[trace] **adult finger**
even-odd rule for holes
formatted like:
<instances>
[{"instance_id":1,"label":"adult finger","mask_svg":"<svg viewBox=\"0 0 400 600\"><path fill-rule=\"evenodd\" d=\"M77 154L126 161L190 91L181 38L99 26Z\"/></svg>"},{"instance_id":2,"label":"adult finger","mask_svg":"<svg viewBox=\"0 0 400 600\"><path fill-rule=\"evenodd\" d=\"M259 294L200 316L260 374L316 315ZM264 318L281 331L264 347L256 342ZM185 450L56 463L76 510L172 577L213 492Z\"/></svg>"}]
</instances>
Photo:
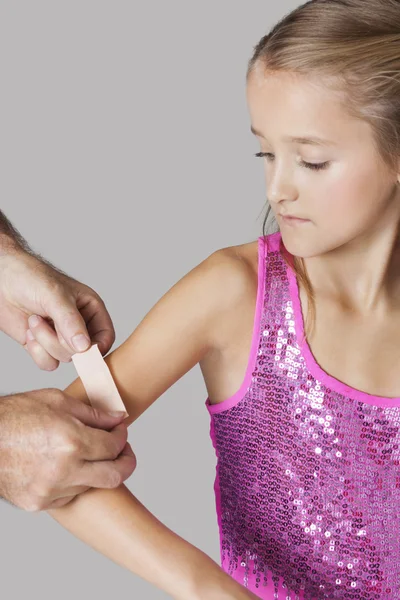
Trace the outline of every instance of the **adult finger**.
<instances>
[{"instance_id":1,"label":"adult finger","mask_svg":"<svg viewBox=\"0 0 400 600\"><path fill-rule=\"evenodd\" d=\"M70 503L78 494L74 495L71 495L60 498L53 501L46 510L48 511L56 508L60 508ZM80 488L84 491L85 491L90 488L83 486Z\"/></svg>"},{"instance_id":2,"label":"adult finger","mask_svg":"<svg viewBox=\"0 0 400 600\"><path fill-rule=\"evenodd\" d=\"M109 412L103 411L81 401L74 397L64 393L65 409L66 410L83 424L92 427L100 429L109 430L113 428L124 420L127 415L123 411Z\"/></svg>"},{"instance_id":3,"label":"adult finger","mask_svg":"<svg viewBox=\"0 0 400 600\"><path fill-rule=\"evenodd\" d=\"M61 362L71 362L71 350L67 351L61 344L56 332L46 320L39 316L35 315L31 315L28 320L31 331L35 339L50 356Z\"/></svg>"},{"instance_id":4,"label":"adult finger","mask_svg":"<svg viewBox=\"0 0 400 600\"><path fill-rule=\"evenodd\" d=\"M52 323L55 330L60 344L64 349L71 357L72 359L72 355L76 352L75 351L71 351L71 347L70 346L66 341L63 336L56 323Z\"/></svg>"},{"instance_id":5,"label":"adult finger","mask_svg":"<svg viewBox=\"0 0 400 600\"><path fill-rule=\"evenodd\" d=\"M34 361L42 370L51 371L55 370L59 366L59 361L52 357L35 339L31 331L29 329L26 334L26 342L25 346L24 346Z\"/></svg>"},{"instance_id":6,"label":"adult finger","mask_svg":"<svg viewBox=\"0 0 400 600\"><path fill-rule=\"evenodd\" d=\"M126 445L128 433L126 424L120 423L109 432L85 426L86 427L81 439L83 443L83 450L81 451L80 458L87 461L94 461L115 460L121 453Z\"/></svg>"},{"instance_id":7,"label":"adult finger","mask_svg":"<svg viewBox=\"0 0 400 600\"><path fill-rule=\"evenodd\" d=\"M90 296L85 305L80 308L83 317L87 325L87 329L93 344L98 344L100 352L103 356L109 351L115 340L115 330L110 316L103 301L93 291L93 296Z\"/></svg>"},{"instance_id":8,"label":"adult finger","mask_svg":"<svg viewBox=\"0 0 400 600\"><path fill-rule=\"evenodd\" d=\"M91 341L87 331L85 320L77 308L75 300L72 295L65 293L63 287L55 291L50 289L48 290L46 298L42 301L48 317L52 319L63 337L70 347L73 352L81 352L86 350L90 347Z\"/></svg>"},{"instance_id":9,"label":"adult finger","mask_svg":"<svg viewBox=\"0 0 400 600\"><path fill-rule=\"evenodd\" d=\"M127 443L122 453L116 460L112 461L86 462L82 467L80 473L80 483L95 488L105 488L109 489L118 487L122 483L133 473L137 465L136 458L129 443Z\"/></svg>"},{"instance_id":10,"label":"adult finger","mask_svg":"<svg viewBox=\"0 0 400 600\"><path fill-rule=\"evenodd\" d=\"M64 496L60 493L59 495L54 497L53 500L54 502L64 499L62 498L67 498L71 499L78 495L79 495L90 489L90 487L81 485L80 486L76 485L77 486L72 486L64 490Z\"/></svg>"}]
</instances>

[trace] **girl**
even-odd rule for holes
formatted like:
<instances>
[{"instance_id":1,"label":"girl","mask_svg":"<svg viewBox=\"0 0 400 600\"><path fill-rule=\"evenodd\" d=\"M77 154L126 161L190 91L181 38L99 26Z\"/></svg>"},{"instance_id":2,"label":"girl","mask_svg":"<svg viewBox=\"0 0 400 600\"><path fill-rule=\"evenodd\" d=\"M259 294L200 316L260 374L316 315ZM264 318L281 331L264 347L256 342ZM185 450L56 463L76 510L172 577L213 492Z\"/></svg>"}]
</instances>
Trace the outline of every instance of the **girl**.
<instances>
[{"instance_id":1,"label":"girl","mask_svg":"<svg viewBox=\"0 0 400 600\"><path fill-rule=\"evenodd\" d=\"M311 0L286 16L257 44L247 70L247 95L252 129L260 143L269 203L262 236L254 242L216 251L174 285L149 312L130 337L106 359L130 415L129 425L175 382L199 362L207 389L212 438L218 458L215 490L221 541L221 569L206 555L163 526L123 485L113 490L90 489L65 506L48 511L58 522L96 549L178 599L273 598L400 600L400 349L400 25L399 0ZM87 403L83 386L78 378L65 391ZM265 234L269 210L277 220L278 230Z\"/></svg>"}]
</instances>

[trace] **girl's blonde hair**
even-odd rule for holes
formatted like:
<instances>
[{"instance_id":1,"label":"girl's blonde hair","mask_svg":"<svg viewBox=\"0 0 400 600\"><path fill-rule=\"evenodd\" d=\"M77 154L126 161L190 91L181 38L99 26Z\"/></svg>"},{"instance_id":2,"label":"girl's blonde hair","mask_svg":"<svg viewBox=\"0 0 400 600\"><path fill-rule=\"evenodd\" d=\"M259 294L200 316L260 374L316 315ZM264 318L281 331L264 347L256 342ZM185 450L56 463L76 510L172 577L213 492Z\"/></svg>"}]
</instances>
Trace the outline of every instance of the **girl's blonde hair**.
<instances>
[{"instance_id":1,"label":"girl's blonde hair","mask_svg":"<svg viewBox=\"0 0 400 600\"><path fill-rule=\"evenodd\" d=\"M375 149L390 171L397 173L400 154L400 0L311 0L283 17L258 43L248 64L246 81L254 70L261 71L266 75L283 72L310 77L325 84L343 99L343 105L350 116L365 121L370 125ZM314 293L302 258L291 254L281 245L281 251L286 261L294 270L307 295L309 307L305 328L305 337L309 337L308 317L314 328L316 310ZM268 205L263 225L263 235L267 233L267 222L272 208ZM280 230L273 214L268 232Z\"/></svg>"}]
</instances>

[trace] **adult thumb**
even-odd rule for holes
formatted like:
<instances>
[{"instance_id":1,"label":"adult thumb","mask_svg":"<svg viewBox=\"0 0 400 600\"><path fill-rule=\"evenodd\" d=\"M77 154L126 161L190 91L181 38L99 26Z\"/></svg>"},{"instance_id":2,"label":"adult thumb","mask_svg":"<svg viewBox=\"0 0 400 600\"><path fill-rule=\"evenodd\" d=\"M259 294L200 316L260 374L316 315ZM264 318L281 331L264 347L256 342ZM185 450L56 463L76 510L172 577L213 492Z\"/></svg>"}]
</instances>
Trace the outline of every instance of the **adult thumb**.
<instances>
[{"instance_id":1,"label":"adult thumb","mask_svg":"<svg viewBox=\"0 0 400 600\"><path fill-rule=\"evenodd\" d=\"M76 398L68 396L68 412L78 419L84 424L91 427L103 429L112 429L126 418L127 413L120 411L107 412L93 407L76 399Z\"/></svg>"},{"instance_id":2,"label":"adult thumb","mask_svg":"<svg viewBox=\"0 0 400 600\"><path fill-rule=\"evenodd\" d=\"M90 337L87 331L86 324L81 314L77 308L75 300L66 294L61 293L57 294L53 293L46 303L48 315L53 321L58 331L70 346L73 352L82 352L86 350L90 347L91 343Z\"/></svg>"}]
</instances>

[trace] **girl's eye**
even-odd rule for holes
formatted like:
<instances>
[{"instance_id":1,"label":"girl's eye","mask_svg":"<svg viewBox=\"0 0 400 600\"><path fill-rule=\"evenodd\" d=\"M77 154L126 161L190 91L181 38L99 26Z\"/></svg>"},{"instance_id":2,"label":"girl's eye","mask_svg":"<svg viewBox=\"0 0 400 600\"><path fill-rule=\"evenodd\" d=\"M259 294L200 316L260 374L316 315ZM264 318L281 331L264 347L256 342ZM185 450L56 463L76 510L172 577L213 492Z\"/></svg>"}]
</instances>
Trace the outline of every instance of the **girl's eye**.
<instances>
[{"instance_id":1,"label":"girl's eye","mask_svg":"<svg viewBox=\"0 0 400 600\"><path fill-rule=\"evenodd\" d=\"M325 169L329 165L329 161L328 161L321 163L309 163L304 161L300 161L300 164L306 168L307 168L311 170L320 170ZM271 153L260 152L255 154L256 157L265 157L269 160L272 155Z\"/></svg>"}]
</instances>

